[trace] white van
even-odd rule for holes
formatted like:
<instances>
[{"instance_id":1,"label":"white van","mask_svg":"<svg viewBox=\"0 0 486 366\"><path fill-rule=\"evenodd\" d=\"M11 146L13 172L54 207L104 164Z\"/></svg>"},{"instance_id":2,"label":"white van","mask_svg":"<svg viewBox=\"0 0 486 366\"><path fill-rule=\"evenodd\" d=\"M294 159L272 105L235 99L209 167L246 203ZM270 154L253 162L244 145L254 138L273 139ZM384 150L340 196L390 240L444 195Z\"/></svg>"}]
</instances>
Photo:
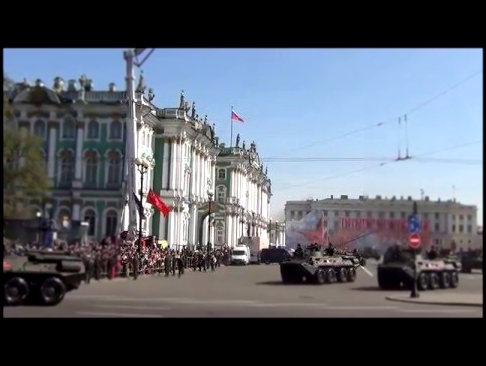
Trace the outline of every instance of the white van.
<instances>
[{"instance_id":1,"label":"white van","mask_svg":"<svg viewBox=\"0 0 486 366\"><path fill-rule=\"evenodd\" d=\"M231 264L234 265L240 264L244 265L248 265L250 262L251 255L249 246L237 246L232 249L231 254Z\"/></svg>"}]
</instances>

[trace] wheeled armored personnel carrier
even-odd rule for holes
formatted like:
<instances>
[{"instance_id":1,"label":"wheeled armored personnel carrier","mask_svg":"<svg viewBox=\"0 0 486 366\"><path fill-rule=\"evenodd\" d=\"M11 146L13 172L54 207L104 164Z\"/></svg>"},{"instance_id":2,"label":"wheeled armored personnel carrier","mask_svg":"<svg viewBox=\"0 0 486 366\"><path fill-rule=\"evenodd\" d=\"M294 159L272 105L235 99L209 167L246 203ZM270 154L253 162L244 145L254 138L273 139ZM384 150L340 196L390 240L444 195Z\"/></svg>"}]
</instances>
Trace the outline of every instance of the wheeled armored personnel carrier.
<instances>
[{"instance_id":1,"label":"wheeled armored personnel carrier","mask_svg":"<svg viewBox=\"0 0 486 366\"><path fill-rule=\"evenodd\" d=\"M37 251L35 252L27 252L23 255L17 256L5 256L3 260L4 282L4 305L13 306L24 304L54 305L58 304L63 300L66 293L79 287L82 281L85 277L85 267L82 261L79 257L67 255L66 253L58 252Z\"/></svg>"},{"instance_id":2,"label":"wheeled armored personnel carrier","mask_svg":"<svg viewBox=\"0 0 486 366\"><path fill-rule=\"evenodd\" d=\"M325 255L317 248L306 248L303 259L293 259L280 263L280 272L283 283L307 283L320 284L340 282L354 282L356 279L356 269L360 266L358 257L350 255L335 255L331 256Z\"/></svg>"},{"instance_id":3,"label":"wheeled armored personnel carrier","mask_svg":"<svg viewBox=\"0 0 486 366\"><path fill-rule=\"evenodd\" d=\"M379 264L377 270L378 283L380 288L386 290L391 290L403 288L409 289L413 286L414 266L414 254L412 248L389 247L383 257L383 263ZM424 259L420 254L417 254L415 259L417 267L417 287L420 291L452 288L456 288L459 283L459 274L460 263L453 263L449 261Z\"/></svg>"}]
</instances>

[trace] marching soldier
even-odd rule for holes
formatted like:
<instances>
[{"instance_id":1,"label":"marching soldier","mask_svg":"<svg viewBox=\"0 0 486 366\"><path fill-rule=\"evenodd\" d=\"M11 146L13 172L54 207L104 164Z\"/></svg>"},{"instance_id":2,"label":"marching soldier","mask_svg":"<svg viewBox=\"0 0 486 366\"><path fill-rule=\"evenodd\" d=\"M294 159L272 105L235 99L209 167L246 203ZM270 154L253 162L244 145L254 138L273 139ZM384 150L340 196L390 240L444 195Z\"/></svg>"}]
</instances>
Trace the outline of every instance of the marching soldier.
<instances>
[{"instance_id":1,"label":"marching soldier","mask_svg":"<svg viewBox=\"0 0 486 366\"><path fill-rule=\"evenodd\" d=\"M172 263L170 253L171 252L167 251L165 256L164 263L164 269L165 275L167 278L170 274L171 270L171 265Z\"/></svg>"}]
</instances>

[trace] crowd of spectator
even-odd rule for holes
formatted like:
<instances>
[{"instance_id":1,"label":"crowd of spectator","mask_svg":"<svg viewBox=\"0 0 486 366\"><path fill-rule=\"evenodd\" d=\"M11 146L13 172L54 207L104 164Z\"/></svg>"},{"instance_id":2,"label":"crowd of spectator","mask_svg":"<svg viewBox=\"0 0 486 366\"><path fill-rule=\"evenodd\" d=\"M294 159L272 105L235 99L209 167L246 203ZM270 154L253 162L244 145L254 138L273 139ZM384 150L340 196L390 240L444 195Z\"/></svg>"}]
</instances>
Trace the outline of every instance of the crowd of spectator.
<instances>
[{"instance_id":1,"label":"crowd of spectator","mask_svg":"<svg viewBox=\"0 0 486 366\"><path fill-rule=\"evenodd\" d=\"M216 248L188 248L184 246L178 246L177 249L169 246L163 247L157 244L152 237L143 238L139 247L138 239L130 238L109 237L97 242L90 242L85 244L77 243L69 244L63 241L54 241L50 248L42 248L39 243L35 242L23 244L17 241L4 240L4 255L21 255L30 251L47 251L64 252L68 255L74 255L80 257L86 265L86 284L92 280L111 279L118 277L137 276L141 274L157 274L174 275L178 273L180 277L186 270L201 271L213 270L222 265L229 265L230 257L230 248L226 245ZM136 275L133 268L137 268Z\"/></svg>"}]
</instances>

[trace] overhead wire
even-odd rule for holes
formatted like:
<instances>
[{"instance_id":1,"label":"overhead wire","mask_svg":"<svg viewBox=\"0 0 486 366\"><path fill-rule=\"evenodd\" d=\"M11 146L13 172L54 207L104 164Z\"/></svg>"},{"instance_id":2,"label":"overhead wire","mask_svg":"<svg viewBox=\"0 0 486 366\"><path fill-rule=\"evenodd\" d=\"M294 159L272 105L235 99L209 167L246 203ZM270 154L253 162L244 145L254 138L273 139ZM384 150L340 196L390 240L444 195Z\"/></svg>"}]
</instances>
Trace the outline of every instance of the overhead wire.
<instances>
[{"instance_id":1,"label":"overhead wire","mask_svg":"<svg viewBox=\"0 0 486 366\"><path fill-rule=\"evenodd\" d=\"M270 158L262 159L262 163L263 162L267 164L280 163L300 163L323 162L350 162L381 161L386 161L405 160L405 158L400 159L389 157L363 157L359 158L345 157L295 157L293 158ZM417 162L434 162L448 164L482 164L483 161L478 159L436 158L424 158L416 157Z\"/></svg>"},{"instance_id":2,"label":"overhead wire","mask_svg":"<svg viewBox=\"0 0 486 366\"><path fill-rule=\"evenodd\" d=\"M404 161L408 161L444 152L455 150L461 148L483 143L483 140L477 140L479 141L474 141L460 144L448 147L419 154L415 156L411 156L407 159L397 159L390 161L384 161L378 164L373 165L348 172L346 172L325 178L316 180L308 181L303 183L287 186L280 189L285 190L293 188L307 186L312 183L318 183L343 177L355 174L361 172L382 167L388 164L400 162Z\"/></svg>"},{"instance_id":3,"label":"overhead wire","mask_svg":"<svg viewBox=\"0 0 486 366\"><path fill-rule=\"evenodd\" d=\"M383 126L396 121L398 117L394 117L380 122L375 123L353 130L347 132L339 135L322 140L314 142L310 144L294 149L293 148L293 152L301 151L315 146L324 144L333 141L341 139L363 132ZM483 68L471 74L465 78L451 86L445 89L439 93L432 97L422 102L411 109L407 112L400 115L405 116L409 116L435 101L451 91L455 89L477 76L483 73Z\"/></svg>"}]
</instances>

